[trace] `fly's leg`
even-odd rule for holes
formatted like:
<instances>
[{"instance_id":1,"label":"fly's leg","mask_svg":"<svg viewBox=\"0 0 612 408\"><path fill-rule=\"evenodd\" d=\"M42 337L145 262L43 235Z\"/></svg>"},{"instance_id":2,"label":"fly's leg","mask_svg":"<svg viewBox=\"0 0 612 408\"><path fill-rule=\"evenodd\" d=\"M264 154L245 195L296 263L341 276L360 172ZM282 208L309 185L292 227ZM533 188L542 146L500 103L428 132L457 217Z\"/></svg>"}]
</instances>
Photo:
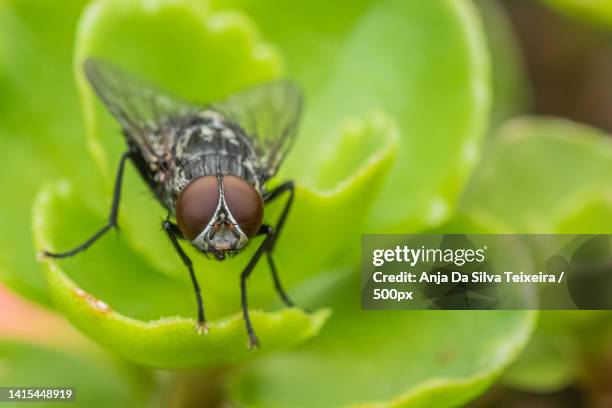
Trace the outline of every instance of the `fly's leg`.
<instances>
[{"instance_id":1,"label":"fly's leg","mask_svg":"<svg viewBox=\"0 0 612 408\"><path fill-rule=\"evenodd\" d=\"M107 224L99 230L83 243L69 251L58 253L54 253L46 251L42 252L43 257L58 258L64 258L73 256L87 249L107 232L113 228L118 228L118 212L125 164L131 154L129 152L125 152L121 157L116 176L113 198L110 214Z\"/></svg>"},{"instance_id":2,"label":"fly's leg","mask_svg":"<svg viewBox=\"0 0 612 408\"><path fill-rule=\"evenodd\" d=\"M204 309L202 300L201 291L194 272L192 263L190 259L179 244L178 238L182 238L182 234L177 226L169 221L162 221L162 228L167 234L175 249L181 258L186 267L188 268L196 297L198 312L198 318L196 326L196 330L199 334L208 332L208 328L206 324L204 313Z\"/></svg>"},{"instance_id":3,"label":"fly's leg","mask_svg":"<svg viewBox=\"0 0 612 408\"><path fill-rule=\"evenodd\" d=\"M266 251L266 255L276 291L283 302L286 306L291 307L295 306L294 302L289 297L283 287L280 280L272 254L276 241L278 238L289 213L294 197L294 185L293 181L289 181L280 185L264 198L264 202L267 203L272 201L280 196L284 193L288 193L289 197L287 200L279 218L269 246Z\"/></svg>"},{"instance_id":4,"label":"fly's leg","mask_svg":"<svg viewBox=\"0 0 612 408\"><path fill-rule=\"evenodd\" d=\"M251 349L259 347L259 340L255 334L249 314L248 307L246 282L262 255L267 251L273 240L274 236L274 231L269 225L262 225L257 235L266 235L266 237L255 253L242 273L240 278L241 294L241 304L247 332L249 339L248 344L248 348Z\"/></svg>"},{"instance_id":5,"label":"fly's leg","mask_svg":"<svg viewBox=\"0 0 612 408\"><path fill-rule=\"evenodd\" d=\"M280 281L274 261L272 256L270 252L267 252L267 257L268 263L272 276L275 288L277 292L284 304L288 307L294 307L295 305L284 289Z\"/></svg>"}]
</instances>

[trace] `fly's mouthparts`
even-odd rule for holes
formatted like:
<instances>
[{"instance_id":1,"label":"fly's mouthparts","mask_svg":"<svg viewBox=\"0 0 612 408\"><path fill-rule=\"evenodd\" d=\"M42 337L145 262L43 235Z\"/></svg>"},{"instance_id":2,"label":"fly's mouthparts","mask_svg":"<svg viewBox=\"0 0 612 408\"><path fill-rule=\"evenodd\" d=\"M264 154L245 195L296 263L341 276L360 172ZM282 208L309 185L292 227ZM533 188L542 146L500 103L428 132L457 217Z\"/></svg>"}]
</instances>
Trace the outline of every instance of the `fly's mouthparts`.
<instances>
[{"instance_id":1,"label":"fly's mouthparts","mask_svg":"<svg viewBox=\"0 0 612 408\"><path fill-rule=\"evenodd\" d=\"M241 248L244 244L243 234L239 227L232 222L232 217L227 215L225 212L219 212L213 223L211 223L206 234L204 234L204 241L206 245L215 255L216 259L225 259L224 257L220 258L216 252L224 252L234 250Z\"/></svg>"}]
</instances>

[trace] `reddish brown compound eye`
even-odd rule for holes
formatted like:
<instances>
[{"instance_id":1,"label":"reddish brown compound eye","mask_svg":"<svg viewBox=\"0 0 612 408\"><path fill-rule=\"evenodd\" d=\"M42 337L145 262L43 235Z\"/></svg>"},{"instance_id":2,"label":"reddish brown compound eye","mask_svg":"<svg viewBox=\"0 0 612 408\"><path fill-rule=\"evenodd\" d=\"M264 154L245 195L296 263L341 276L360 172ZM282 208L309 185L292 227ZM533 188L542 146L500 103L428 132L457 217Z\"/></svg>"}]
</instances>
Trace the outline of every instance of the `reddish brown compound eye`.
<instances>
[{"instance_id":1,"label":"reddish brown compound eye","mask_svg":"<svg viewBox=\"0 0 612 408\"><path fill-rule=\"evenodd\" d=\"M216 176L203 176L194 180L187 185L180 194L176 203L176 218L179 227L184 236L190 240L194 239L202 232L213 216L217 207L219 199L218 180Z\"/></svg>"},{"instance_id":2,"label":"reddish brown compound eye","mask_svg":"<svg viewBox=\"0 0 612 408\"><path fill-rule=\"evenodd\" d=\"M263 201L261 196L250 183L241 178L233 176L224 176L223 180L225 201L230 212L246 236L250 238L258 232L263 220Z\"/></svg>"}]
</instances>

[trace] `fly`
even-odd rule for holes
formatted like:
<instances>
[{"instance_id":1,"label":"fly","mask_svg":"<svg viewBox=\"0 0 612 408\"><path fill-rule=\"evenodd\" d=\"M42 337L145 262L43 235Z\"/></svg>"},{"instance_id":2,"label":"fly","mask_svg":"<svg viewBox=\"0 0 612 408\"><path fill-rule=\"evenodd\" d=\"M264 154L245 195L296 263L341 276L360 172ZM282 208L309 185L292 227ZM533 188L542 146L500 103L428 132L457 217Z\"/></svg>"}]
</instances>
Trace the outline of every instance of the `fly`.
<instances>
[{"instance_id":1,"label":"fly","mask_svg":"<svg viewBox=\"0 0 612 408\"><path fill-rule=\"evenodd\" d=\"M144 82L103 60L87 59L83 65L86 77L96 93L121 126L127 146L119 162L108 223L85 241L71 250L57 253L44 251L45 257L66 258L84 251L106 233L118 226L118 214L124 170L127 160L132 163L169 215L161 226L189 272L197 302L197 332L206 332L207 328L201 292L191 261L181 246L181 241L187 241L200 252L221 261L243 250L252 239L260 235L265 237L240 275L241 305L250 348L259 346L249 315L246 282L261 257L267 258L276 289L283 302L289 307L295 306L282 287L273 258L273 250L287 218L294 198L294 182L288 181L268 192L266 182L274 176L293 143L302 106L302 92L287 80L272 81L251 87L218 102L199 104L183 100ZM274 226L263 222L265 205L283 196L288 198Z\"/></svg>"}]
</instances>

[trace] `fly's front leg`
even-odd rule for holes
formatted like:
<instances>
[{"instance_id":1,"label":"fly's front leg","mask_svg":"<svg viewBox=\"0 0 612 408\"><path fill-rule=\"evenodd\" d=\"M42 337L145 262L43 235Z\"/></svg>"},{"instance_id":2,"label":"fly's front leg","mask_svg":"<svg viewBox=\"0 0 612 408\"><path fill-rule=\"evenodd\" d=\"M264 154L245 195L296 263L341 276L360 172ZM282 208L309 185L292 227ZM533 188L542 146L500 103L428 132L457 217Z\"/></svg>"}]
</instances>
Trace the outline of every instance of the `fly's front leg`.
<instances>
[{"instance_id":1,"label":"fly's front leg","mask_svg":"<svg viewBox=\"0 0 612 408\"><path fill-rule=\"evenodd\" d=\"M287 192L289 196L277 222L276 228L273 232L270 244L266 251L266 255L276 290L284 304L289 307L294 307L294 303L287 294L282 285L280 280L272 254L275 244L287 218L294 198L294 184L291 180L282 184L264 198L264 202L267 203L272 201Z\"/></svg>"},{"instance_id":2,"label":"fly's front leg","mask_svg":"<svg viewBox=\"0 0 612 408\"><path fill-rule=\"evenodd\" d=\"M107 224L104 226L83 243L69 251L56 253L45 251L41 252L43 257L58 258L64 258L72 256L87 249L107 232L113 228L118 228L118 212L120 200L121 190L125 164L128 159L130 154L129 152L125 152L121 157L116 176L113 198L110 214Z\"/></svg>"},{"instance_id":3,"label":"fly's front leg","mask_svg":"<svg viewBox=\"0 0 612 408\"><path fill-rule=\"evenodd\" d=\"M269 246L270 246L274 236L273 229L267 225L262 225L257 235L265 234L266 237L255 253L242 273L240 282L241 290L241 304L247 332L249 337L248 346L251 349L259 347L259 341L254 331L250 318L248 308L247 291L246 282L264 252L268 251Z\"/></svg>"},{"instance_id":4,"label":"fly's front leg","mask_svg":"<svg viewBox=\"0 0 612 408\"><path fill-rule=\"evenodd\" d=\"M177 226L169 221L162 221L162 228L167 234L171 242L187 268L188 268L196 297L198 312L198 320L196 326L196 330L199 334L208 332L208 328L206 324L203 305L200 288L194 272L192 263L190 259L179 244L178 238L182 238L182 234Z\"/></svg>"}]
</instances>

